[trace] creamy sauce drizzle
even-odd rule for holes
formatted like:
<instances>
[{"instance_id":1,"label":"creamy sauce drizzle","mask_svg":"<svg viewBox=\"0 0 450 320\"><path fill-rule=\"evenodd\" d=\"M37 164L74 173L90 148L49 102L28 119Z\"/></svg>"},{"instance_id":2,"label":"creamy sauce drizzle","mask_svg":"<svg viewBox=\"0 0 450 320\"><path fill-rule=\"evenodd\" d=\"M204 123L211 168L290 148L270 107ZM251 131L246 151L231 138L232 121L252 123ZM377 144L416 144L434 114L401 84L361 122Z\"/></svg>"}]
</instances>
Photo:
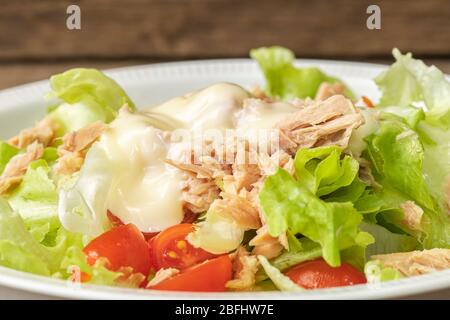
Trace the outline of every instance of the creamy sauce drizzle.
<instances>
[{"instance_id":1,"label":"creamy sauce drizzle","mask_svg":"<svg viewBox=\"0 0 450 320\"><path fill-rule=\"evenodd\" d=\"M150 232L160 231L170 226L182 222L183 214L181 206L181 192L179 188L181 173L177 170L164 162L166 158L169 146L165 140L163 132L151 126L145 116L128 114L122 115L112 123L111 128L102 139L99 144L107 153L113 161L117 163L115 173L116 177L115 184L111 189L107 201L107 208L124 222L136 224L141 231Z\"/></svg>"},{"instance_id":2,"label":"creamy sauce drizzle","mask_svg":"<svg viewBox=\"0 0 450 320\"><path fill-rule=\"evenodd\" d=\"M182 152L182 147L168 141L167 133L156 128L155 119L147 115L143 113L122 112L110 125L107 131L88 153L86 160L74 189L62 195L59 211L62 223L70 230L94 235L100 233L105 224L107 208L125 223L134 223L142 232L156 232L181 222L183 218L180 184L181 180L181 172L166 163L164 159L178 157ZM226 83L220 83L169 101L148 110L169 119L174 119L179 126L193 131L211 129L268 129L290 113L295 112L298 108L288 103L279 102L272 104L253 99L247 91L237 85ZM75 205L78 198L94 204L87 206L90 217L77 216ZM90 185L89 178L97 178L92 174L98 172L98 154L104 157L99 181Z\"/></svg>"}]
</instances>

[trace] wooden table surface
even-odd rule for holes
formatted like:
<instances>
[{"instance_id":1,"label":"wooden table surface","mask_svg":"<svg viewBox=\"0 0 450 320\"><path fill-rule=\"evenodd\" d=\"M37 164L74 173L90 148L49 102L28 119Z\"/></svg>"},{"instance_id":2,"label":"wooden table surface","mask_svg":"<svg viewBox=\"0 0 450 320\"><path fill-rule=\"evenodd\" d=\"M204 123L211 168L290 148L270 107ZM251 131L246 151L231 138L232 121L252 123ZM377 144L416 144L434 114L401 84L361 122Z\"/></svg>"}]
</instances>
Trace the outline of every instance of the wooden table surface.
<instances>
[{"instance_id":1,"label":"wooden table surface","mask_svg":"<svg viewBox=\"0 0 450 320\"><path fill-rule=\"evenodd\" d=\"M450 9L449 0L276 0L60 0L0 0L0 89L19 84L47 78L52 74L77 66L95 67L101 69L163 61L214 58L247 57L251 48L268 45L281 45L291 48L299 58L314 58L391 63L391 49L398 46L403 52L410 51L430 64L435 64L445 72L450 73ZM79 5L81 12L81 30L68 30L66 26L67 7L72 4ZM370 4L379 5L381 12L381 30L369 30L365 24L369 16L366 11Z\"/></svg>"}]
</instances>

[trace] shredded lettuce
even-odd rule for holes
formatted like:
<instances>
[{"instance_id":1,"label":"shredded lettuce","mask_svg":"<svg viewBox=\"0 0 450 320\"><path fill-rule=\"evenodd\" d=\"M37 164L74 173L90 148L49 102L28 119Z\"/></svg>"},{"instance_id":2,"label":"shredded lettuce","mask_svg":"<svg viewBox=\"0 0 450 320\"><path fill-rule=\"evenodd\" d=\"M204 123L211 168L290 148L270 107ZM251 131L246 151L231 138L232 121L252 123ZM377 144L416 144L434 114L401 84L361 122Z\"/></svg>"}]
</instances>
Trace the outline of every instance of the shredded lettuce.
<instances>
[{"instance_id":1,"label":"shredded lettuce","mask_svg":"<svg viewBox=\"0 0 450 320\"><path fill-rule=\"evenodd\" d=\"M113 80L98 70L92 69L75 68L60 74L55 75L50 78L50 83L53 91L47 96L50 98L56 98L64 102L51 109L50 116L59 123L61 127L58 134L62 135L67 132L75 131L87 125L96 121L101 121L107 123L111 122L116 116L119 109L126 104L131 110L135 110L135 105L120 86Z\"/></svg>"},{"instance_id":2,"label":"shredded lettuce","mask_svg":"<svg viewBox=\"0 0 450 320\"><path fill-rule=\"evenodd\" d=\"M277 46L272 47L264 47L251 50L250 57L257 61L264 74L266 81L266 91L269 96L277 96L284 99L314 97L320 85L324 82L332 83L341 82L339 79L329 76L322 72L319 68L313 67L298 68L294 66L295 58L293 52L288 49ZM346 96L354 97L350 90L347 89Z\"/></svg>"}]
</instances>

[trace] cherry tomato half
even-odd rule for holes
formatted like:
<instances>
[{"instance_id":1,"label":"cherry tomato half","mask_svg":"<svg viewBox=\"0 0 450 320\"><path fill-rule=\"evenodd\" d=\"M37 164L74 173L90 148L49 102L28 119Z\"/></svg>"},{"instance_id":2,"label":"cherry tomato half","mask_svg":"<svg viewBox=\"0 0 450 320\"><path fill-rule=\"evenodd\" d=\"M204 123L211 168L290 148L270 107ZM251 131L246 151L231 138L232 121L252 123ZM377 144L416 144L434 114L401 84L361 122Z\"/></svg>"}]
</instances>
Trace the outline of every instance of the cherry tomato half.
<instances>
[{"instance_id":1,"label":"cherry tomato half","mask_svg":"<svg viewBox=\"0 0 450 320\"><path fill-rule=\"evenodd\" d=\"M135 225L131 224L127 224L116 227L104 233L90 242L83 250L87 257L87 262L92 266L101 257L107 258L109 262L109 268L115 271L122 267L132 267L134 271L147 275L151 267L150 258L149 247L143 235Z\"/></svg>"},{"instance_id":2,"label":"cherry tomato half","mask_svg":"<svg viewBox=\"0 0 450 320\"><path fill-rule=\"evenodd\" d=\"M290 279L300 286L306 289L326 288L342 286L346 286L366 283L366 279L363 273L348 263L342 263L341 266L335 268L330 266L322 259L312 260L293 267L285 273Z\"/></svg>"},{"instance_id":3,"label":"cherry tomato half","mask_svg":"<svg viewBox=\"0 0 450 320\"><path fill-rule=\"evenodd\" d=\"M148 289L161 290L186 291L203 292L221 292L225 291L225 285L232 277L232 262L228 255L224 255L213 259L205 261L202 263L185 270L179 274L167 279L156 285Z\"/></svg>"},{"instance_id":4,"label":"cherry tomato half","mask_svg":"<svg viewBox=\"0 0 450 320\"><path fill-rule=\"evenodd\" d=\"M163 231L150 240L151 251L152 259L157 269L164 268L176 268L180 270L183 270L209 259L210 259L216 256L200 248L195 248L186 240L186 236L195 230L193 224L178 224Z\"/></svg>"}]
</instances>

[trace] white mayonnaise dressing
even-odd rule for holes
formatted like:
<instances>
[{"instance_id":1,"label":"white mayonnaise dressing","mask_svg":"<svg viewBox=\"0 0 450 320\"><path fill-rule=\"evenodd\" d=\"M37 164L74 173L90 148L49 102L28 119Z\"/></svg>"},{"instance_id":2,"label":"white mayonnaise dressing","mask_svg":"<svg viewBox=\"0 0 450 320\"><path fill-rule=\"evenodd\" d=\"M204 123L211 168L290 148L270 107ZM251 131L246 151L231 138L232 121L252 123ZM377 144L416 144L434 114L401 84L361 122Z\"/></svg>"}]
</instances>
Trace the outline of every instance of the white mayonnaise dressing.
<instances>
[{"instance_id":1,"label":"white mayonnaise dressing","mask_svg":"<svg viewBox=\"0 0 450 320\"><path fill-rule=\"evenodd\" d=\"M256 99L246 99L243 108L235 114L237 121L236 128L239 129L249 130L256 129L270 129L278 122L286 118L287 115L299 110L299 108L289 103L283 102L277 102L269 103Z\"/></svg>"},{"instance_id":2,"label":"white mayonnaise dressing","mask_svg":"<svg viewBox=\"0 0 450 320\"><path fill-rule=\"evenodd\" d=\"M169 101L148 110L148 114L123 112L110 124L108 129L88 153L78 178L73 186L61 192L58 211L63 225L69 230L95 236L103 232L109 226L106 214L108 209L125 223L134 223L142 232L157 232L179 223L183 220L180 185L181 181L181 172L164 161L169 158L180 162L185 148L182 143L170 143L166 133L158 128L172 127L171 129L183 128L193 132L211 129L243 129L247 130L260 129L268 129L289 114L298 110L294 105L282 102L268 103L254 99L246 90L237 85L226 83L220 83ZM213 243L209 251L230 251L242 241L243 230L236 230L232 221L221 221L210 218L218 223L211 227L205 226L197 236L193 234L191 238L192 242ZM212 236L219 230L223 230L223 224L228 228L218 244ZM160 121L168 123L159 126Z\"/></svg>"},{"instance_id":3,"label":"white mayonnaise dressing","mask_svg":"<svg viewBox=\"0 0 450 320\"><path fill-rule=\"evenodd\" d=\"M89 150L85 162L73 187L63 190L60 194L60 200L58 211L62 224L69 230L95 236L101 234L108 226L106 215L108 209L125 223L134 223L142 232L156 232L181 222L183 218L183 213L181 203L181 191L179 187L181 173L177 170L164 162L169 148L164 132L151 126L152 120L141 114L132 114L128 112L122 112L110 125L99 141Z\"/></svg>"},{"instance_id":4,"label":"white mayonnaise dressing","mask_svg":"<svg viewBox=\"0 0 450 320\"><path fill-rule=\"evenodd\" d=\"M111 128L102 138L99 144L103 147L110 158L117 162L115 185L111 189L107 201L107 208L124 222L136 224L141 231L150 232L160 231L168 227L181 222L183 218L181 203L181 192L179 187L181 172L164 162L166 158L169 146L165 140L163 132L151 126L145 116L137 114L126 114L120 116L111 124Z\"/></svg>"},{"instance_id":5,"label":"white mayonnaise dressing","mask_svg":"<svg viewBox=\"0 0 450 320\"><path fill-rule=\"evenodd\" d=\"M235 120L235 113L242 108L243 101L251 96L245 89L237 85L228 83L218 83L210 86L201 90L190 93L184 96L175 98L156 107L149 109L153 112L161 113L173 117L183 123L188 127L194 130L199 129L223 129L234 128Z\"/></svg>"}]
</instances>

